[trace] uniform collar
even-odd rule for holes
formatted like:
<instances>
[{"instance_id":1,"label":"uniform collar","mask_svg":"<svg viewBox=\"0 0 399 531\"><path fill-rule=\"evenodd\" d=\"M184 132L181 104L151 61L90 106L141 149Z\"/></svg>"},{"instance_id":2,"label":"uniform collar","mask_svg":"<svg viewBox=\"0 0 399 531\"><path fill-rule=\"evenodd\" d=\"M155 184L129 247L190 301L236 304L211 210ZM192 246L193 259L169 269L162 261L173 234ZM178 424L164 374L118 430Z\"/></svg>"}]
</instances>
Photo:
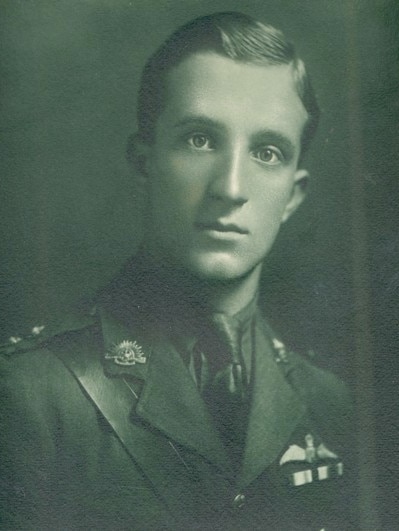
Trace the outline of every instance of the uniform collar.
<instances>
[{"instance_id":1,"label":"uniform collar","mask_svg":"<svg viewBox=\"0 0 399 531\"><path fill-rule=\"evenodd\" d=\"M233 316L227 316L218 312L207 314L196 315L191 319L186 315L185 320L171 321L171 336L172 340L183 359L186 365L188 365L196 345L208 335L213 326L213 319L223 315L223 318L228 320L230 326L235 330L238 342L241 342L244 335L250 334L251 325L257 310L257 295L246 306ZM249 351L249 357L246 357L244 361L248 367L251 363L251 356Z\"/></svg>"}]
</instances>

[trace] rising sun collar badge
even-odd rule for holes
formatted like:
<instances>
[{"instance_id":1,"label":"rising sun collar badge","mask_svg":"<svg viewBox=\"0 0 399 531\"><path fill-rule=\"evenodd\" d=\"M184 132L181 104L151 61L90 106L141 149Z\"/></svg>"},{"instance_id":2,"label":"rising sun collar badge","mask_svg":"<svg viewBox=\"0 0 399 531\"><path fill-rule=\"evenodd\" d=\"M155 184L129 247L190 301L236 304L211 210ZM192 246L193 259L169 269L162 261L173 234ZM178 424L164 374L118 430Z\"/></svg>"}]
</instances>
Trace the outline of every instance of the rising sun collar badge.
<instances>
[{"instance_id":1,"label":"rising sun collar badge","mask_svg":"<svg viewBox=\"0 0 399 531\"><path fill-rule=\"evenodd\" d=\"M124 340L118 344L114 345L106 354L104 359L110 360L112 359L117 365L126 366L131 366L137 363L142 364L146 363L147 359L144 354L141 346L135 341Z\"/></svg>"}]
</instances>

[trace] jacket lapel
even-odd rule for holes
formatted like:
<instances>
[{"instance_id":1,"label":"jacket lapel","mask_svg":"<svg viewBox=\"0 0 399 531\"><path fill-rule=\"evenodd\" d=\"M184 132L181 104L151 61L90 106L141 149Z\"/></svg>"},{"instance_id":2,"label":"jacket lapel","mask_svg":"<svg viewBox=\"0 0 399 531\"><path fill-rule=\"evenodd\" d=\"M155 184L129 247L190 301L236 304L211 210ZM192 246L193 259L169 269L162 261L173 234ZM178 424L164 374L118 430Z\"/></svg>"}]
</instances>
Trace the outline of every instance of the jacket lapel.
<instances>
[{"instance_id":1,"label":"jacket lapel","mask_svg":"<svg viewBox=\"0 0 399 531\"><path fill-rule=\"evenodd\" d=\"M194 450L226 472L229 472L229 463L224 449L217 434L216 430L194 383L178 353L168 344L154 351L149 368L148 375L138 402L136 410L141 417L175 441Z\"/></svg>"},{"instance_id":2,"label":"jacket lapel","mask_svg":"<svg viewBox=\"0 0 399 531\"><path fill-rule=\"evenodd\" d=\"M304 416L306 408L296 393L289 384L275 361L269 335L260 322L259 316L256 331L254 383L243 466L239 479L239 484L242 489L250 483L272 463L273 463L284 448L299 422Z\"/></svg>"},{"instance_id":3,"label":"jacket lapel","mask_svg":"<svg viewBox=\"0 0 399 531\"><path fill-rule=\"evenodd\" d=\"M115 377L127 377L141 380L141 387L135 409L135 414L174 441L197 452L211 462L215 464L228 475L230 471L230 465L227 456L208 411L182 358L167 338L159 330L121 322L108 311L102 310L101 319L105 348L109 351L114 345L126 340L136 342L142 349L146 362L126 367L120 366L111 361L106 361L106 374Z\"/></svg>"},{"instance_id":4,"label":"jacket lapel","mask_svg":"<svg viewBox=\"0 0 399 531\"><path fill-rule=\"evenodd\" d=\"M77 380L86 394L107 421L122 444L153 486L154 490L169 509L170 518L165 516L165 528L180 529L187 528L184 522L185 514L191 515L195 513L198 501L211 496L209 489L204 492L202 483L193 480L191 467L185 463L167 437L161 436L156 430L152 430L132 416L137 399L134 383L124 376L105 377L99 351L103 347L101 334L95 333L93 339L93 330L86 329L66 341L61 338L52 344L53 351L63 362ZM221 492L228 491L230 484L228 479L221 474L215 474L214 483ZM201 449L208 451L219 461L224 461L209 443L202 442ZM156 400L155 404L158 411L160 404ZM151 405L147 411L152 412ZM176 474L180 480L176 481Z\"/></svg>"},{"instance_id":5,"label":"jacket lapel","mask_svg":"<svg viewBox=\"0 0 399 531\"><path fill-rule=\"evenodd\" d=\"M137 423L131 422L131 410L137 396L125 378L110 378L104 377L104 371L99 356L99 350L102 346L100 341L93 342L92 334L81 334L66 344L62 343L53 345L54 352L61 359L77 380L89 398L107 421L126 450L144 473L161 499L169 509L171 515L179 516L183 499L189 505L191 500L186 498L184 494L192 489L192 480L166 439ZM165 528L175 529L181 524L171 516L169 520L165 514ZM171 472L175 469L179 469L180 482L176 482Z\"/></svg>"}]
</instances>

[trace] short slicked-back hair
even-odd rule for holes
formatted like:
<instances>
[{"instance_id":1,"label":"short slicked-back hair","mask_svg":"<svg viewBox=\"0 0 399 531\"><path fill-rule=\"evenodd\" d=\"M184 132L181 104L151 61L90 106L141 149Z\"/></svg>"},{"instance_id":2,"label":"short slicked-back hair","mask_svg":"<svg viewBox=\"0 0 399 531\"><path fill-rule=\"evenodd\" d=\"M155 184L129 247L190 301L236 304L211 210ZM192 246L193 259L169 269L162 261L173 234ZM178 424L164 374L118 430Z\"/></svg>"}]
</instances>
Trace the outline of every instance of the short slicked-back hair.
<instances>
[{"instance_id":1,"label":"short slicked-back hair","mask_svg":"<svg viewBox=\"0 0 399 531\"><path fill-rule=\"evenodd\" d=\"M319 116L319 109L314 92L303 62L296 54L294 46L288 42L282 32L269 25L263 24L242 13L234 12L221 12L197 18L176 30L149 59L144 68L138 98L138 135L145 144L152 144L154 140L156 123L165 103L166 83L166 74L189 55L199 52L211 51L236 61L266 66L277 65L292 65L294 80L297 92L308 114L308 119L302 135L302 153L306 150L317 127Z\"/></svg>"}]
</instances>

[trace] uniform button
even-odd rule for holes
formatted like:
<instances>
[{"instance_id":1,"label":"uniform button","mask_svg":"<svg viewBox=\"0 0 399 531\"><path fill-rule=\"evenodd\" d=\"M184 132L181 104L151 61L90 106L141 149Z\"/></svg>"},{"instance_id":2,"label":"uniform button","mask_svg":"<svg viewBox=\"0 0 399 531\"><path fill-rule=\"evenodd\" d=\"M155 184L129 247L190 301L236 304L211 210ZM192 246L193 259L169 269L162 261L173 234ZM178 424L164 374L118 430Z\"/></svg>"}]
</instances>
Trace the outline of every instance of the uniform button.
<instances>
[{"instance_id":1,"label":"uniform button","mask_svg":"<svg viewBox=\"0 0 399 531\"><path fill-rule=\"evenodd\" d=\"M243 507L245 505L245 501L246 499L244 494L240 493L236 495L233 501L233 507L238 509L239 508Z\"/></svg>"}]
</instances>

